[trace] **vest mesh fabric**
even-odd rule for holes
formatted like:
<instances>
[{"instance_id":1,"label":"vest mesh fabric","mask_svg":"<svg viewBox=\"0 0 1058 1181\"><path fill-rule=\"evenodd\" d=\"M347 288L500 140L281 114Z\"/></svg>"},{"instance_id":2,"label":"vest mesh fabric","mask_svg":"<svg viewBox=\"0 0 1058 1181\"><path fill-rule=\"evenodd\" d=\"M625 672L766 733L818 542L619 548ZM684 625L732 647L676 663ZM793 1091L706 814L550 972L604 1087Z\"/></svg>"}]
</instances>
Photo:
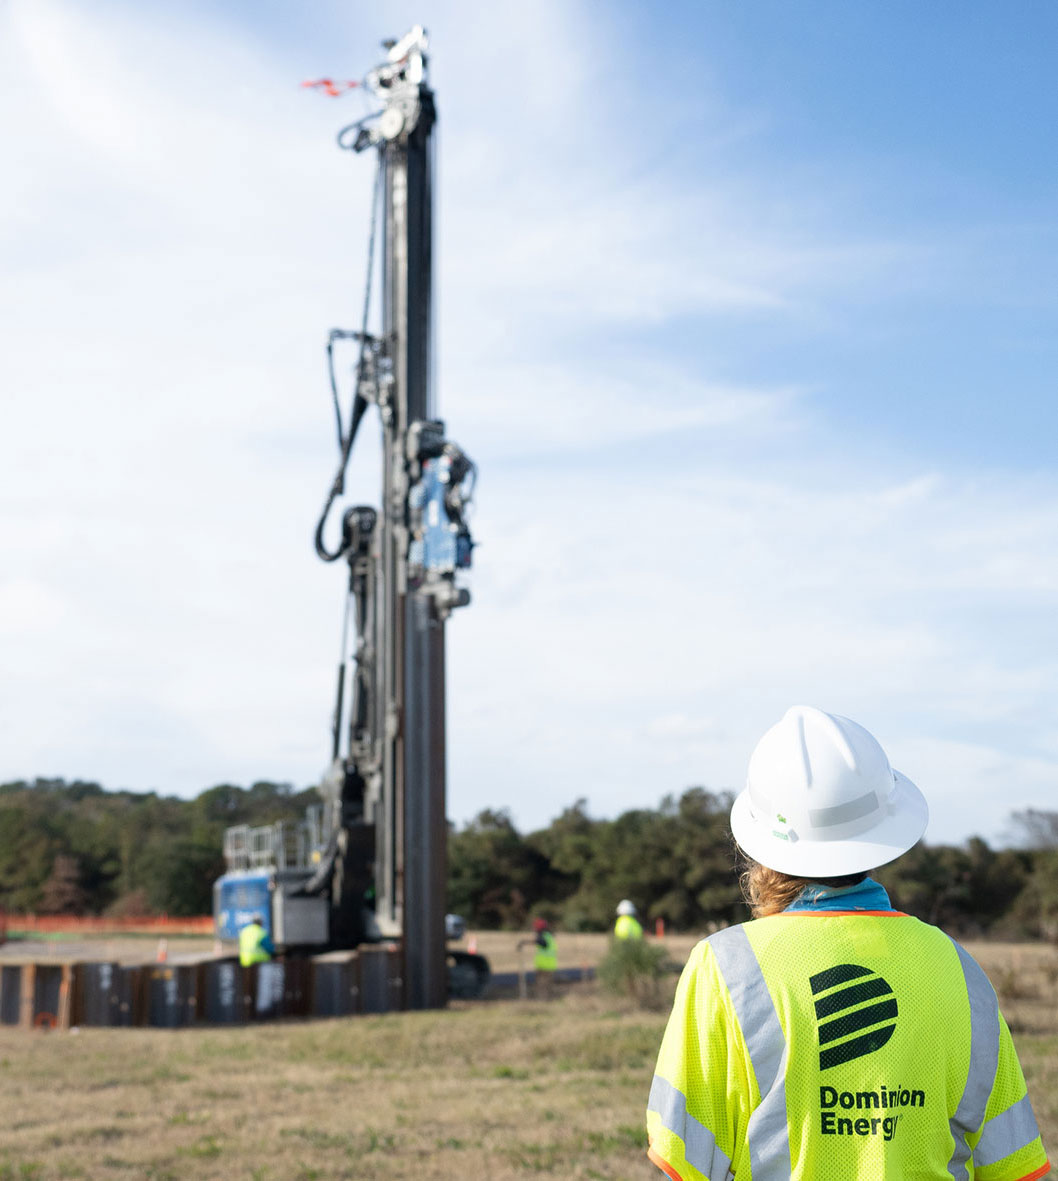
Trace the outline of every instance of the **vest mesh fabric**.
<instances>
[{"instance_id":1,"label":"vest mesh fabric","mask_svg":"<svg viewBox=\"0 0 1058 1181\"><path fill-rule=\"evenodd\" d=\"M789 911L717 933L694 948L683 974L660 1052L648 1113L652 1159L672 1177L688 1181L723 1181L733 1173L741 1181L903 1181L907 1179L1012 1181L1044 1175L1047 1164L1011 1038L986 979L976 964L941 931L906 915ZM982 1160L975 1164L974 1150L981 1142Z\"/></svg>"}]
</instances>

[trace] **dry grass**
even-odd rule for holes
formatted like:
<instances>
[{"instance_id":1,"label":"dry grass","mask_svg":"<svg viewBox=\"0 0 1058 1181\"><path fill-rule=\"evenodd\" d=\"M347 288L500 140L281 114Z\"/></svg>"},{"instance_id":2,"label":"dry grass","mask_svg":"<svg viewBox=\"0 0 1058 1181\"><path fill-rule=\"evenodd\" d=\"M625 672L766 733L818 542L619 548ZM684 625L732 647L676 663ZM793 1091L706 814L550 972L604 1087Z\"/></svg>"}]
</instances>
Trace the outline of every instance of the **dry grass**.
<instances>
[{"instance_id":1,"label":"dry grass","mask_svg":"<svg viewBox=\"0 0 1058 1181\"><path fill-rule=\"evenodd\" d=\"M550 1006L525 1001L454 1007L448 1011L221 1030L85 1030L75 1035L36 1035L0 1030L0 1060L5 1133L0 1151L0 1178L292 1178L493 1178L497 1181L539 1173L571 1178L648 1178L654 1172L643 1160L642 1112L663 1018L615 1011L592 995L572 991Z\"/></svg>"},{"instance_id":2,"label":"dry grass","mask_svg":"<svg viewBox=\"0 0 1058 1181\"><path fill-rule=\"evenodd\" d=\"M1004 1015L1011 1029L1028 1084L1030 1096L1052 1164L1058 1166L1058 949L1048 944L970 944L966 946L986 970L998 994ZM1058 1177L1057 1166L1048 1175L1049 1179Z\"/></svg>"},{"instance_id":3,"label":"dry grass","mask_svg":"<svg viewBox=\"0 0 1058 1181\"><path fill-rule=\"evenodd\" d=\"M534 1175L614 1181L656 1181L661 1176L644 1160L643 1109L665 1014L626 1012L588 987L575 985L550 1005L522 1001L455 1005L447 1011L221 1029L165 1030L84 1030L76 1034L31 1034L0 1027L0 1099L5 1127L0 1142L0 1181L67 1178L268 1179L272 1181L481 1178L510 1181ZM973 947L1002 993L1010 971L1017 995L1004 997L1046 1142L1058 1153L1058 953L1049 947ZM515 939L508 936L492 950L501 969Z\"/></svg>"}]
</instances>

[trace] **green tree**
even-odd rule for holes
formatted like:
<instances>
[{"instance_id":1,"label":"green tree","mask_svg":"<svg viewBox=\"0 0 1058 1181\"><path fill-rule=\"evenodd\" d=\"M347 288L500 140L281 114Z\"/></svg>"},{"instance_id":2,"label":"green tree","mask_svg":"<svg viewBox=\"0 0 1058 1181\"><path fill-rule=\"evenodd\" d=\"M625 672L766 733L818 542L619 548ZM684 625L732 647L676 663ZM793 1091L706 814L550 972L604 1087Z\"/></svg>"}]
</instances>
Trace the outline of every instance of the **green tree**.
<instances>
[{"instance_id":1,"label":"green tree","mask_svg":"<svg viewBox=\"0 0 1058 1181\"><path fill-rule=\"evenodd\" d=\"M516 928L525 924L530 907L541 898L540 884L547 865L542 856L522 839L506 810L486 809L460 831L450 833L448 844L449 867L448 894L448 910L462 915L471 925L486 928Z\"/></svg>"},{"instance_id":2,"label":"green tree","mask_svg":"<svg viewBox=\"0 0 1058 1181\"><path fill-rule=\"evenodd\" d=\"M591 820L581 800L547 829L533 835L532 841L547 857L566 885L561 914L566 929L607 930L613 925L616 902L626 897L634 901L648 923L660 917L673 929L705 928L709 923L726 923L742 916L727 817L731 798L697 787L688 789L679 799L667 795L658 810L635 809L612 820Z\"/></svg>"},{"instance_id":3,"label":"green tree","mask_svg":"<svg viewBox=\"0 0 1058 1181\"><path fill-rule=\"evenodd\" d=\"M75 866L80 907L97 914L111 908L140 910L146 904L154 910L178 914L209 913L212 883L223 871L222 845L224 828L235 823L266 824L278 820L301 821L306 803L316 799L315 792L295 792L289 785L261 781L246 789L227 784L208 790L192 801L159 796L155 793L109 792L91 782L42 779L0 784L0 905L12 911L73 910L73 902L60 896L70 893L71 866Z\"/></svg>"},{"instance_id":4,"label":"green tree","mask_svg":"<svg viewBox=\"0 0 1058 1181\"><path fill-rule=\"evenodd\" d=\"M58 854L54 859L52 871L47 880L43 883L39 908L40 912L47 915L79 915L85 912L86 893L81 884L80 868L75 858L64 854Z\"/></svg>"},{"instance_id":5,"label":"green tree","mask_svg":"<svg viewBox=\"0 0 1058 1181\"><path fill-rule=\"evenodd\" d=\"M188 837L159 835L150 842L148 859L142 874L142 888L152 911L179 917L212 913L212 886L225 869L221 847L213 844L201 844Z\"/></svg>"},{"instance_id":6,"label":"green tree","mask_svg":"<svg viewBox=\"0 0 1058 1181\"><path fill-rule=\"evenodd\" d=\"M1014 915L1026 933L1058 942L1058 812L1032 809L1012 813L1011 823L1020 845L1029 855L1029 864L1024 888L1013 909Z\"/></svg>"},{"instance_id":7,"label":"green tree","mask_svg":"<svg viewBox=\"0 0 1058 1181\"><path fill-rule=\"evenodd\" d=\"M9 785L0 796L0 903L5 909L16 912L35 911L39 907L44 883L51 874L56 855L62 852L62 843L51 812L42 796L36 795L28 784Z\"/></svg>"},{"instance_id":8,"label":"green tree","mask_svg":"<svg viewBox=\"0 0 1058 1181\"><path fill-rule=\"evenodd\" d=\"M674 872L669 875L667 887L657 894L647 913L650 918L660 917L677 929L703 929L713 925L741 921L748 916L740 895L736 849L730 831L728 819L732 800L730 793L712 793L701 787L693 787L684 792L677 802L669 797L662 801L661 811L666 823L665 845L669 848Z\"/></svg>"}]
</instances>

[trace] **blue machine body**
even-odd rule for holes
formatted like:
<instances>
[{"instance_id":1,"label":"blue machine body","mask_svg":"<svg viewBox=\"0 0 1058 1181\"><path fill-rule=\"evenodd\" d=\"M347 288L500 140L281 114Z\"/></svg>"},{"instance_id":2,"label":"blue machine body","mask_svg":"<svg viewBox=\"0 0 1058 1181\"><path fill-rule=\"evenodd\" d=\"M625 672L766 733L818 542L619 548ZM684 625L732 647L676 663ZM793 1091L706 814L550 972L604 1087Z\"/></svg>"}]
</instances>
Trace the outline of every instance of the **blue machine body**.
<instances>
[{"instance_id":1,"label":"blue machine body","mask_svg":"<svg viewBox=\"0 0 1058 1181\"><path fill-rule=\"evenodd\" d=\"M269 936L273 938L272 899L274 890L273 873L267 870L230 871L215 881L213 889L214 917L217 935L220 939L237 940L240 930L257 916L263 920L262 924Z\"/></svg>"},{"instance_id":2,"label":"blue machine body","mask_svg":"<svg viewBox=\"0 0 1058 1181\"><path fill-rule=\"evenodd\" d=\"M421 537L412 541L409 550L409 562L431 572L453 575L456 570L469 568L471 564L473 543L466 527L451 521L444 497L451 485L452 462L448 454L423 461L421 481L411 490L409 501L413 510L421 514Z\"/></svg>"}]
</instances>

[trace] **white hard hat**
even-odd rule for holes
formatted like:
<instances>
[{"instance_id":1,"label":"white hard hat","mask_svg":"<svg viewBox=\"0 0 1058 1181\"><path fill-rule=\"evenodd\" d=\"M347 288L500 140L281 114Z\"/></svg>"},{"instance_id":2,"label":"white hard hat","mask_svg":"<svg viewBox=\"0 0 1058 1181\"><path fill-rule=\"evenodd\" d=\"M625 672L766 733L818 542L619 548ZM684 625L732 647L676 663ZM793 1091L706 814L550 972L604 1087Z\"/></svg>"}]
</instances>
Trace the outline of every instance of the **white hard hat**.
<instances>
[{"instance_id":1,"label":"white hard hat","mask_svg":"<svg viewBox=\"0 0 1058 1181\"><path fill-rule=\"evenodd\" d=\"M798 877L836 877L862 872L890 862L912 847L922 837L928 818L928 806L917 786L892 768L882 747L866 729L849 719L806 706L794 706L763 736L751 756L745 789L736 797L731 812L731 828L736 841L749 856L767 867Z\"/></svg>"},{"instance_id":2,"label":"white hard hat","mask_svg":"<svg viewBox=\"0 0 1058 1181\"><path fill-rule=\"evenodd\" d=\"M636 906L628 899L622 899L615 910L618 915L634 915L636 912Z\"/></svg>"}]
</instances>

